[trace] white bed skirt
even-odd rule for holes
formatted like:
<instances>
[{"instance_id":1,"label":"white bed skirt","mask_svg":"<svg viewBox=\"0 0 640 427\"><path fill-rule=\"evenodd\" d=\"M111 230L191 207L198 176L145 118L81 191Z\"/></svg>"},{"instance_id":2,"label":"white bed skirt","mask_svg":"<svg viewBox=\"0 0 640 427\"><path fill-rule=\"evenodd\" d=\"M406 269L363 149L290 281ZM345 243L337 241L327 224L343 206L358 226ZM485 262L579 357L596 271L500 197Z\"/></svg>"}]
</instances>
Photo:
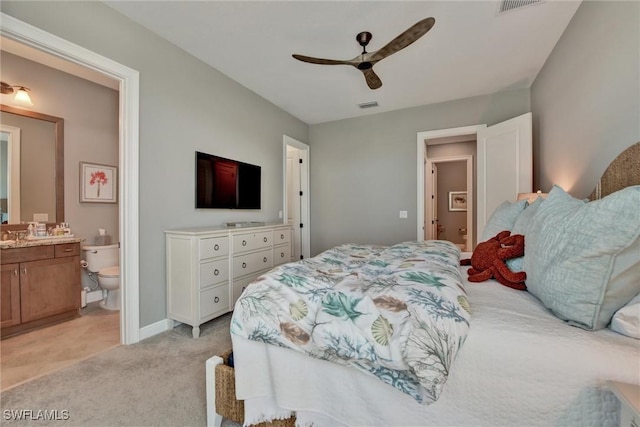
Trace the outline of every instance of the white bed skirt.
<instances>
[{"instance_id":1,"label":"white bed skirt","mask_svg":"<svg viewBox=\"0 0 640 427\"><path fill-rule=\"evenodd\" d=\"M287 416L295 410L298 425L336 426L340 425L357 426L531 426L574 425L617 426L619 404L613 393L606 388L606 380L640 384L640 341L625 337L607 329L596 332L588 332L568 325L551 314L530 294L510 289L493 282L466 284L472 309L471 331L456 360L439 400L430 405L424 406L374 377L343 366L309 357L291 350L242 339L232 335L236 372L236 398L245 400L245 425Z\"/></svg>"}]
</instances>

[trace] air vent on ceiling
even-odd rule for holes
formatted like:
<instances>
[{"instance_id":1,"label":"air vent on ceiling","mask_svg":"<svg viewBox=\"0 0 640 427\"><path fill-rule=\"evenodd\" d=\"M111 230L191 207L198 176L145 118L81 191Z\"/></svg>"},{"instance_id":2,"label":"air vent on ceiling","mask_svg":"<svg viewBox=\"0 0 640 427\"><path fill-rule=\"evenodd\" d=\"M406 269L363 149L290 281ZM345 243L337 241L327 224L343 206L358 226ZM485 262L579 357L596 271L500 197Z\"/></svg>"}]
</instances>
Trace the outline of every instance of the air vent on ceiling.
<instances>
[{"instance_id":1,"label":"air vent on ceiling","mask_svg":"<svg viewBox=\"0 0 640 427\"><path fill-rule=\"evenodd\" d=\"M357 105L362 109L377 107L379 105L377 101L369 101L371 102L367 102L359 104Z\"/></svg>"},{"instance_id":2,"label":"air vent on ceiling","mask_svg":"<svg viewBox=\"0 0 640 427\"><path fill-rule=\"evenodd\" d=\"M535 4L539 3L543 0L502 0L499 4L498 10L498 14L510 11Z\"/></svg>"}]
</instances>

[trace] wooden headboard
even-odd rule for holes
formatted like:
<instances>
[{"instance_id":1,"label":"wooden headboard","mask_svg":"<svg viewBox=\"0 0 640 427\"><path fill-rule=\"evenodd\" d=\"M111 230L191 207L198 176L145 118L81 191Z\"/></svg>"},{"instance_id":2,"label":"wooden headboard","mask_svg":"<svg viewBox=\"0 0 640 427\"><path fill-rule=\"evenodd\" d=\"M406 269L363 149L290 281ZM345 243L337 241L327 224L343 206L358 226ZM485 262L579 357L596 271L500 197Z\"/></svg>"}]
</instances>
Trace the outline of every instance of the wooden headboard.
<instances>
[{"instance_id":1,"label":"wooden headboard","mask_svg":"<svg viewBox=\"0 0 640 427\"><path fill-rule=\"evenodd\" d=\"M598 182L596 188L589 197L589 200L597 200L623 188L635 185L640 185L640 141L625 150L617 157L612 161Z\"/></svg>"}]
</instances>

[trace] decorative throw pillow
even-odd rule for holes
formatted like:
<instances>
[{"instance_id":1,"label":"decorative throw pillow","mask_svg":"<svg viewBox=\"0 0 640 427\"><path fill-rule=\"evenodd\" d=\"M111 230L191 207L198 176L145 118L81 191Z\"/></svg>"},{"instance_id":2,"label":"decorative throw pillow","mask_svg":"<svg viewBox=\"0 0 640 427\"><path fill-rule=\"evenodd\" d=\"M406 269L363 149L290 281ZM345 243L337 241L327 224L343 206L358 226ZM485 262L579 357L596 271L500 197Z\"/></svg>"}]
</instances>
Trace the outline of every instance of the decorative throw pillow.
<instances>
[{"instance_id":1,"label":"decorative throw pillow","mask_svg":"<svg viewBox=\"0 0 640 427\"><path fill-rule=\"evenodd\" d=\"M527 206L518 217L511 231L514 234L520 234L525 236L525 254L527 243L526 237L530 230L531 220L539 207L544 200L542 197L537 197L535 201L527 205ZM506 261L506 264L510 270L516 272L523 271L523 267L524 257L517 257Z\"/></svg>"},{"instance_id":2,"label":"decorative throw pillow","mask_svg":"<svg viewBox=\"0 0 640 427\"><path fill-rule=\"evenodd\" d=\"M640 339L640 293L627 304L616 312L613 317L610 326L611 329L619 333L636 339Z\"/></svg>"},{"instance_id":3,"label":"decorative throw pillow","mask_svg":"<svg viewBox=\"0 0 640 427\"><path fill-rule=\"evenodd\" d=\"M539 207L532 219L525 243L526 247L523 268L527 273L527 289L558 317L584 329L593 330L606 327L614 313L640 291L640 209L640 186L627 187L602 199L587 203L572 197L555 185L546 200Z\"/></svg>"},{"instance_id":4,"label":"decorative throw pillow","mask_svg":"<svg viewBox=\"0 0 640 427\"><path fill-rule=\"evenodd\" d=\"M492 238L502 231L506 230L511 231L518 217L523 211L527 205L527 200L522 200L515 202L506 201L497 207L489 219L485 227L479 242L484 242Z\"/></svg>"}]
</instances>

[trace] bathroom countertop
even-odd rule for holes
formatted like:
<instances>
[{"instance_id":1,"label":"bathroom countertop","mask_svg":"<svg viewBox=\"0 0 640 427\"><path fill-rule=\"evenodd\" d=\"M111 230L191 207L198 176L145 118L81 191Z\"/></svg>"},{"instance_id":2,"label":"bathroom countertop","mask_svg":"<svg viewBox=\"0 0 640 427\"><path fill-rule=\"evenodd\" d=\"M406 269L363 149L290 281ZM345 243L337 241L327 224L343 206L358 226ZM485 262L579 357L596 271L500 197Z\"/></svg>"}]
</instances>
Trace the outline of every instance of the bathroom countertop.
<instances>
[{"instance_id":1,"label":"bathroom countertop","mask_svg":"<svg viewBox=\"0 0 640 427\"><path fill-rule=\"evenodd\" d=\"M9 249L30 247L39 246L62 244L74 243L78 243L84 241L84 238L72 237L51 237L49 238L37 239L31 240L27 239L23 239L19 241L14 241L11 243L6 243L6 241L0 241L0 249Z\"/></svg>"}]
</instances>

